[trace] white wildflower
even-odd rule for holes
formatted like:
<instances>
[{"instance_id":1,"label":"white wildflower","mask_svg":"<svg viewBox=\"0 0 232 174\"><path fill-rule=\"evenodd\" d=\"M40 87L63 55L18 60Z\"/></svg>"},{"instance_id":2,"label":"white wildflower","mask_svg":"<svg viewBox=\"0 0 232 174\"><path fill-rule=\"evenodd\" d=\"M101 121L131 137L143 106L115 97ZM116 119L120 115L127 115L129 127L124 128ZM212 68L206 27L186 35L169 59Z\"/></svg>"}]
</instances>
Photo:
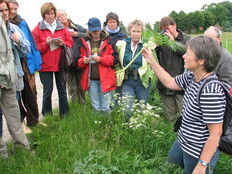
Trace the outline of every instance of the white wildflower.
<instances>
[{"instance_id":1,"label":"white wildflower","mask_svg":"<svg viewBox=\"0 0 232 174\"><path fill-rule=\"evenodd\" d=\"M160 117L160 115L158 114L154 114L155 117Z\"/></svg>"},{"instance_id":2,"label":"white wildflower","mask_svg":"<svg viewBox=\"0 0 232 174\"><path fill-rule=\"evenodd\" d=\"M153 106L148 103L147 104L147 109L149 110L151 110L155 107Z\"/></svg>"}]
</instances>

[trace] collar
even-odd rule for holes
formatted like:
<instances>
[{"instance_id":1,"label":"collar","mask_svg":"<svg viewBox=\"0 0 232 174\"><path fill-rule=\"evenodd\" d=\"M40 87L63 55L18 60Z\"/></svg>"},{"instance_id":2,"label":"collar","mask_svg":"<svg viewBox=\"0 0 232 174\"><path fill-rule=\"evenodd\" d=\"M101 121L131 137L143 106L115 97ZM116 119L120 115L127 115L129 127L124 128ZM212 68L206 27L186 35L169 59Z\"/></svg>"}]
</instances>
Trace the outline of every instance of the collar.
<instances>
[{"instance_id":1,"label":"collar","mask_svg":"<svg viewBox=\"0 0 232 174\"><path fill-rule=\"evenodd\" d=\"M113 30L111 30L107 25L105 28L107 32L111 34L118 33L120 30L120 26L118 26Z\"/></svg>"},{"instance_id":2,"label":"collar","mask_svg":"<svg viewBox=\"0 0 232 174\"><path fill-rule=\"evenodd\" d=\"M174 39L177 40L184 40L184 38L183 33L179 30L177 30L178 34L176 38Z\"/></svg>"},{"instance_id":3,"label":"collar","mask_svg":"<svg viewBox=\"0 0 232 174\"><path fill-rule=\"evenodd\" d=\"M54 22L51 24L50 24L44 20L45 25L49 28L52 27L52 28L56 28L57 24L55 19Z\"/></svg>"},{"instance_id":4,"label":"collar","mask_svg":"<svg viewBox=\"0 0 232 174\"><path fill-rule=\"evenodd\" d=\"M137 42L136 47L138 44L142 44L142 40L140 39L138 43ZM130 38L131 46L133 46L132 38Z\"/></svg>"}]
</instances>

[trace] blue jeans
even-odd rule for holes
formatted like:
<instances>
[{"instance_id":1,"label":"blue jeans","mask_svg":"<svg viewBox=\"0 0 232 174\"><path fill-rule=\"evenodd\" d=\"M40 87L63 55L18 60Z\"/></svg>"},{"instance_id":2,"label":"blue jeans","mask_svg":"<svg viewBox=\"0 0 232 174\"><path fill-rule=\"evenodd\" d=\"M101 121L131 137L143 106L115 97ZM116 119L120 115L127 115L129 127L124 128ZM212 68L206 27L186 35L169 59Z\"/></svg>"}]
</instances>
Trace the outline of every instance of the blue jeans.
<instances>
[{"instance_id":1,"label":"blue jeans","mask_svg":"<svg viewBox=\"0 0 232 174\"><path fill-rule=\"evenodd\" d=\"M168 156L169 162L173 163L180 166L185 169L186 173L187 174L192 174L193 171L198 162L199 159L193 157L188 154L182 150L179 144L178 140L175 140L175 141L172 146ZM208 167L205 174L213 174L214 167L215 167L220 155L220 152L218 148L215 153L211 159L210 164L209 162L210 167L210 171Z\"/></svg>"},{"instance_id":2,"label":"blue jeans","mask_svg":"<svg viewBox=\"0 0 232 174\"><path fill-rule=\"evenodd\" d=\"M90 99L92 106L95 111L101 111L106 112L110 111L110 105L112 97L112 91L111 91L104 93L103 93L101 88L100 81L98 80L91 80L90 82L90 86L88 91L89 93Z\"/></svg>"},{"instance_id":3,"label":"blue jeans","mask_svg":"<svg viewBox=\"0 0 232 174\"><path fill-rule=\"evenodd\" d=\"M134 80L132 75L129 75L128 78L128 80L124 80L122 86L122 94L123 98L126 97L128 101L127 102L128 107L125 108L126 115L128 116L128 113L131 117L131 110L134 102L134 98L136 98L138 101L143 100L146 104L149 100L149 98L151 90L151 82L148 87L149 88L145 88L142 83L139 77L138 80Z\"/></svg>"},{"instance_id":4,"label":"blue jeans","mask_svg":"<svg viewBox=\"0 0 232 174\"><path fill-rule=\"evenodd\" d=\"M60 73L61 72L39 72L40 79L42 84L43 84L43 97L42 108L42 112L43 116L44 116L49 113L52 113L52 100L51 100L53 88L53 73L55 76L55 80L57 88L59 99L59 107L60 117L63 118L63 116L69 112L69 109L67 97L66 84L62 84Z\"/></svg>"}]
</instances>

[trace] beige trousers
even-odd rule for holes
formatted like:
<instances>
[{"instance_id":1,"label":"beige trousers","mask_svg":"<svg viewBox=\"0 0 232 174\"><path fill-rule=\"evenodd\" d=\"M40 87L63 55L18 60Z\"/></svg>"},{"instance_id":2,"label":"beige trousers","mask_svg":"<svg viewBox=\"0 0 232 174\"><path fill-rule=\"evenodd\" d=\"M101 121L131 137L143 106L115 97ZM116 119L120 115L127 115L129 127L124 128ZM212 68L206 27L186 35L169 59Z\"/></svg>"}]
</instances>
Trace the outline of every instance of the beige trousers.
<instances>
[{"instance_id":1,"label":"beige trousers","mask_svg":"<svg viewBox=\"0 0 232 174\"><path fill-rule=\"evenodd\" d=\"M161 99L163 107L164 113L164 118L169 121L175 121L180 114L182 109L182 105L183 97L185 95L164 95L160 94Z\"/></svg>"},{"instance_id":2,"label":"beige trousers","mask_svg":"<svg viewBox=\"0 0 232 174\"><path fill-rule=\"evenodd\" d=\"M9 132L13 138L15 144L19 144L23 145L26 149L30 149L29 141L28 140L24 132L23 131L21 121L20 113L18 103L16 100L16 91L15 87L9 89L3 88L2 89L2 94L0 100L0 107L2 110L4 114L8 128ZM7 149L6 145L3 141L1 137L0 139L0 154L3 153L7 153Z\"/></svg>"},{"instance_id":3,"label":"beige trousers","mask_svg":"<svg viewBox=\"0 0 232 174\"><path fill-rule=\"evenodd\" d=\"M69 97L72 102L77 101L79 102L77 103L84 103L85 101L85 94L82 89L81 84L81 80L83 71L82 70L78 70L74 72L68 72L67 84L68 94Z\"/></svg>"}]
</instances>

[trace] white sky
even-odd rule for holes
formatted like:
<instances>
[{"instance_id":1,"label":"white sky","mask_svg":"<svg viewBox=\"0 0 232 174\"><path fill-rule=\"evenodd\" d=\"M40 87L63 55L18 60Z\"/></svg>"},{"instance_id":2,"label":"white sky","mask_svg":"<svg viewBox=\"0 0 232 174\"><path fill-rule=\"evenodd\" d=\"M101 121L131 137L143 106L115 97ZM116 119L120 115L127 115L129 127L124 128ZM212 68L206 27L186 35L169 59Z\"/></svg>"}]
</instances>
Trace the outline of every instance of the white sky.
<instances>
[{"instance_id":1,"label":"white sky","mask_svg":"<svg viewBox=\"0 0 232 174\"><path fill-rule=\"evenodd\" d=\"M82 1L74 0L18 0L19 6L19 13L27 22L32 30L42 19L40 11L41 6L46 2L53 2L57 9L64 9L74 23L79 24L86 28L87 26L88 19L92 17L96 17L100 19L102 24L105 20L106 15L110 12L114 12L118 14L119 20L123 22L125 26L131 21L137 18L142 20L146 23L154 24L156 21L160 21L161 18L170 14L172 10L174 10L179 13L182 10L187 13L195 11L200 9L205 4L217 3L222 2L227 0L171 0L132 0L80 0Z\"/></svg>"}]
</instances>

